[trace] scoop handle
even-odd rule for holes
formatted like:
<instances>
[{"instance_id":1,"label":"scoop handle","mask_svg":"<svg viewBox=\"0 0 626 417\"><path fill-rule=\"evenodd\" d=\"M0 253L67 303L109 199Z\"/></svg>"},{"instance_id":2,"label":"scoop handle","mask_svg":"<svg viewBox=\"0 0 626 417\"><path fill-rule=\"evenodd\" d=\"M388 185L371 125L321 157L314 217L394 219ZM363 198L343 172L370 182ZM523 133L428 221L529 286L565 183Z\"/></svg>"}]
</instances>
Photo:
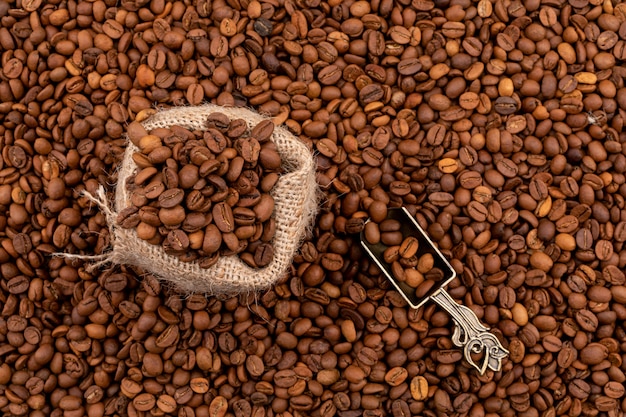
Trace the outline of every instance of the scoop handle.
<instances>
[{"instance_id":1,"label":"scoop handle","mask_svg":"<svg viewBox=\"0 0 626 417\"><path fill-rule=\"evenodd\" d=\"M451 315L456 326L452 336L452 340L456 346L463 348L465 358L472 366L478 370L481 375L485 373L488 368L496 372L501 369L501 360L510 353L501 344L494 334L490 332L488 328L481 324L478 318L470 308L459 304L443 289L438 289L430 298ZM479 364L474 361L471 356L472 353L478 354L483 352L483 357Z\"/></svg>"}]
</instances>

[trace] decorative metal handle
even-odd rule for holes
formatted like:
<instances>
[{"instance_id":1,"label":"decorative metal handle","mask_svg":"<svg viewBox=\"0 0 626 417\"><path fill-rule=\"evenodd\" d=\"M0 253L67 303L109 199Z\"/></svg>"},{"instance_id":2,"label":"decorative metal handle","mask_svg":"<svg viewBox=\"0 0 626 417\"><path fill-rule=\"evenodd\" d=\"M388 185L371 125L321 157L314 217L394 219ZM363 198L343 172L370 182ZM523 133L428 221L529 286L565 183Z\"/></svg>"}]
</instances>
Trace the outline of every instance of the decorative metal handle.
<instances>
[{"instance_id":1,"label":"decorative metal handle","mask_svg":"<svg viewBox=\"0 0 626 417\"><path fill-rule=\"evenodd\" d=\"M501 344L494 334L490 332L488 328L482 325L472 310L465 306L460 305L443 289L439 289L430 298L449 313L452 317L456 325L452 337L452 341L459 347L463 347L465 359L483 375L487 368L497 372L501 369L501 360L510 353ZM480 364L475 363L471 356L472 353L485 353Z\"/></svg>"}]
</instances>

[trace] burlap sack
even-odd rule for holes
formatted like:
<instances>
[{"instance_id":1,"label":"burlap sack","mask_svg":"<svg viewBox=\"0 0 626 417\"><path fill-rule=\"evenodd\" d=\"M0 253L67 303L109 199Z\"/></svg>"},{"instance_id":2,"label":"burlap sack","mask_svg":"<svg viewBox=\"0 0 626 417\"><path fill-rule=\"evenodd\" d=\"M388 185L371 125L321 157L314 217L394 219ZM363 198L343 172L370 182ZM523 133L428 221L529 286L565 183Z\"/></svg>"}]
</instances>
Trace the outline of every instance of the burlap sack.
<instances>
[{"instance_id":1,"label":"burlap sack","mask_svg":"<svg viewBox=\"0 0 626 417\"><path fill-rule=\"evenodd\" d=\"M165 253L162 247L149 244L138 237L134 229L123 229L116 224L117 214L131 205L129 192L126 185L127 180L137 169L131 155L139 149L129 141L119 172L115 193L114 207L110 208L104 189L100 188L98 196L85 195L99 205L106 215L111 235L111 250L105 254L91 259L98 260L92 267L97 267L106 263L136 266L173 285L177 290L187 293L204 293L209 295L232 294L266 289L276 282L287 270L317 211L317 188L315 176L315 166L312 155L308 148L284 128L276 126L272 138L282 159L284 172L271 192L275 202L274 216L276 221L276 232L272 244L274 248L274 257L269 265L261 269L250 268L236 256L221 257L216 264L206 270L193 263L183 262ZM207 116L213 112L222 112L232 119L239 118L246 120L250 129L263 120L263 116L244 108L227 108L208 104L197 107L179 107L159 112L142 123L146 130L177 125L195 130L204 130ZM70 258L81 258L80 256L66 255Z\"/></svg>"}]
</instances>

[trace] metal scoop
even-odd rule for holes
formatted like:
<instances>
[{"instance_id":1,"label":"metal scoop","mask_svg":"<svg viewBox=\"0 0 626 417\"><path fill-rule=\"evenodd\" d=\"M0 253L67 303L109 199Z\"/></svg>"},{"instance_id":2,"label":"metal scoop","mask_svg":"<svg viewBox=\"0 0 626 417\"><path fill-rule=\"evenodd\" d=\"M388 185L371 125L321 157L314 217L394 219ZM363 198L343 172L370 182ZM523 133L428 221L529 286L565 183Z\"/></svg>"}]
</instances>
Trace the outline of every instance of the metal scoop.
<instances>
[{"instance_id":1,"label":"metal scoop","mask_svg":"<svg viewBox=\"0 0 626 417\"><path fill-rule=\"evenodd\" d=\"M455 302L453 298L443 288L456 277L456 272L406 208L389 208L387 219L395 220L399 222L401 226L400 230L403 239L412 236L418 239L419 244L417 256L420 257L428 253L432 255L434 261L432 269L438 272L428 277L437 279L431 287L426 286L422 294L417 294L416 289L395 278L390 265L384 259L383 254L388 247L382 242L372 245L366 239L363 231L360 237L361 245L372 259L412 308L419 308L430 300L434 301L451 315L456 326L452 336L452 340L456 346L463 348L465 359L483 375L487 368L498 372L501 368L501 360L509 354L496 337L488 328L482 325L472 310ZM472 354L483 355L481 359L476 361L472 358Z\"/></svg>"}]
</instances>

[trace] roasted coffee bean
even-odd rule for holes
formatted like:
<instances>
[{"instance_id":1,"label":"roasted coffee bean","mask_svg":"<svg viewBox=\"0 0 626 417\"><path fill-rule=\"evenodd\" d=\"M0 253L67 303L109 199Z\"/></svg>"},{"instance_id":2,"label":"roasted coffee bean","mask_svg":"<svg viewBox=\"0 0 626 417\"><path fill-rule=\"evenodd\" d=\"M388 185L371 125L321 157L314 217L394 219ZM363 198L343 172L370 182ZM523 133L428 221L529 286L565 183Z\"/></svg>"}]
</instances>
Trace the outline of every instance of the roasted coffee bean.
<instances>
[{"instance_id":1,"label":"roasted coffee bean","mask_svg":"<svg viewBox=\"0 0 626 417\"><path fill-rule=\"evenodd\" d=\"M224 202L220 202L214 206L212 212L215 223L219 230L223 233L229 233L234 231L235 227L235 222L232 210L230 206Z\"/></svg>"},{"instance_id":2,"label":"roasted coffee bean","mask_svg":"<svg viewBox=\"0 0 626 417\"><path fill-rule=\"evenodd\" d=\"M509 115L514 113L518 110L518 106L515 100L510 97L500 97L494 101L494 109L500 114L505 115Z\"/></svg>"},{"instance_id":3,"label":"roasted coffee bean","mask_svg":"<svg viewBox=\"0 0 626 417\"><path fill-rule=\"evenodd\" d=\"M164 208L171 208L178 205L182 203L184 198L184 190L177 188L169 189L164 191L159 195L158 200L160 206Z\"/></svg>"},{"instance_id":4,"label":"roasted coffee bean","mask_svg":"<svg viewBox=\"0 0 626 417\"><path fill-rule=\"evenodd\" d=\"M254 260L257 267L262 267L266 266L270 263L273 258L274 253L272 244L264 243L259 245L256 250L254 256Z\"/></svg>"},{"instance_id":5,"label":"roasted coffee bean","mask_svg":"<svg viewBox=\"0 0 626 417\"><path fill-rule=\"evenodd\" d=\"M256 20L254 24L254 29L260 36L265 37L270 35L272 31L273 27L273 26L272 22L267 19L261 17Z\"/></svg>"},{"instance_id":6,"label":"roasted coffee bean","mask_svg":"<svg viewBox=\"0 0 626 417\"><path fill-rule=\"evenodd\" d=\"M410 258L414 256L417 252L419 245L419 241L414 237L410 236L402 241L399 248L399 255L404 258Z\"/></svg>"}]
</instances>

